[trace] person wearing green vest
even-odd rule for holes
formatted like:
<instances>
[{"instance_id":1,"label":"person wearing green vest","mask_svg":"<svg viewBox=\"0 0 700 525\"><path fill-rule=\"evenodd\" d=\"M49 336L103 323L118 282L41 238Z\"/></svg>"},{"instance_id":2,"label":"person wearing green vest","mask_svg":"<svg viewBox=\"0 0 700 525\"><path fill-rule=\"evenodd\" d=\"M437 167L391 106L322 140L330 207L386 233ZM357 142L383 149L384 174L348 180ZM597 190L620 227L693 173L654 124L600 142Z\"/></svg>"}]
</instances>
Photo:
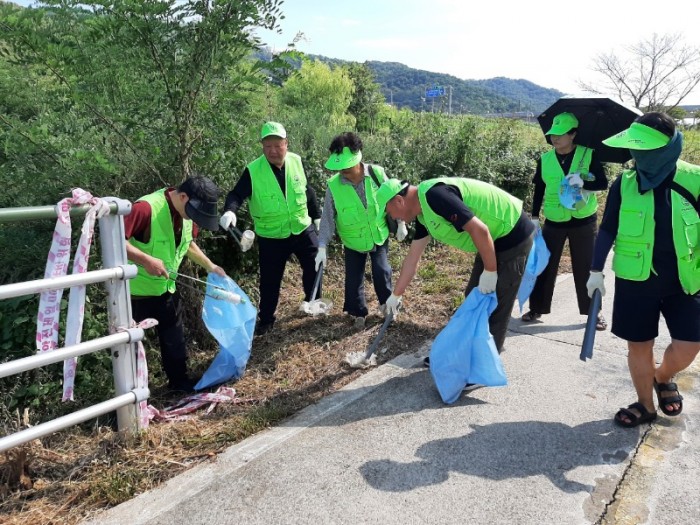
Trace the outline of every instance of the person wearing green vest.
<instances>
[{"instance_id":1,"label":"person wearing green vest","mask_svg":"<svg viewBox=\"0 0 700 525\"><path fill-rule=\"evenodd\" d=\"M466 287L465 296L477 287L484 294L495 292L499 304L489 318L489 326L498 351L502 351L510 317L533 241L535 228L522 209L522 201L495 186L478 180L454 177L443 177L423 181L417 187L391 178L384 182L376 195L379 204L391 217L409 222L417 218L414 238L402 265L400 275L386 304L387 310L396 313L404 293L416 273L421 256L432 237L465 252L477 252L470 279Z\"/></svg>"},{"instance_id":2,"label":"person wearing green vest","mask_svg":"<svg viewBox=\"0 0 700 525\"><path fill-rule=\"evenodd\" d=\"M683 410L682 396L672 377L690 366L700 350L700 167L680 160L683 136L676 128L674 119L663 113L651 112L637 118L629 128L602 142L608 146L630 149L635 167L622 173L611 186L598 236L587 287L591 297L596 289L605 294L603 268L610 249L614 247L612 270L615 274L615 292L613 304L612 333L628 342L628 365L638 400L617 412L614 421L624 427L634 427L654 420L657 416L654 400L654 389L660 410L668 416L678 416ZM671 337L660 364L656 367L653 349L661 313L664 317Z\"/></svg>"},{"instance_id":3,"label":"person wearing green vest","mask_svg":"<svg viewBox=\"0 0 700 525\"><path fill-rule=\"evenodd\" d=\"M548 265L538 277L529 299L529 311L522 316L523 321L532 322L551 312L552 301L559 265L565 242L568 240L579 313L586 316L590 306L590 299L587 294L586 284L593 254L593 248L597 231L597 200L595 192L607 189L608 184L604 168L597 158L595 151L575 144L579 120L571 113L562 113L555 116L551 127L546 134L554 147L542 155L538 160L533 182L535 186L532 211L533 224L539 227L539 215L541 207L545 220L542 229L542 235L550 254ZM597 330L606 330L607 324L601 313L596 326ZM568 199L573 195L582 197L578 200Z\"/></svg>"},{"instance_id":4,"label":"person wearing green vest","mask_svg":"<svg viewBox=\"0 0 700 525\"><path fill-rule=\"evenodd\" d=\"M373 283L381 311L385 313L384 305L392 290L392 271L388 260L389 228L384 210L380 210L376 197L377 189L387 177L383 167L362 163L362 142L359 136L350 131L334 137L329 148L331 154L325 165L327 169L338 172L328 180L319 232L319 250L315 260L317 272L322 263L325 267L327 247L336 230L344 247L345 275L344 303L343 310L353 317L355 327L363 329L368 310L364 294L364 272L368 254L371 262ZM400 241L406 237L407 231L404 221L399 221L395 237Z\"/></svg>"},{"instance_id":5,"label":"person wearing green vest","mask_svg":"<svg viewBox=\"0 0 700 525\"><path fill-rule=\"evenodd\" d=\"M135 321L139 322L147 318L155 318L158 322L157 329L164 372L169 380L169 389L191 392L196 382L187 376L187 354L182 319L182 309L173 274L177 272L185 256L209 272L225 276L224 270L211 262L194 241L200 227L214 231L218 230L217 211L218 187L208 178L196 176L188 178L178 187L165 188L140 198L133 204L131 213L124 218L125 236L127 240L127 258L138 266L138 274L130 283L132 314Z\"/></svg>"},{"instance_id":6,"label":"person wearing green vest","mask_svg":"<svg viewBox=\"0 0 700 525\"><path fill-rule=\"evenodd\" d=\"M249 208L258 242L258 256L260 271L260 302L255 334L262 335L269 332L274 326L276 309L278 305L281 285L287 261L294 254L301 265L305 300L310 302L315 278L315 260L318 250L317 230L321 215L314 190L308 185L300 156L288 151L287 132L281 123L265 122L260 133L263 154L247 165L233 189L227 196L220 225L225 230L237 223L236 214L245 201L249 199Z\"/></svg>"}]
</instances>

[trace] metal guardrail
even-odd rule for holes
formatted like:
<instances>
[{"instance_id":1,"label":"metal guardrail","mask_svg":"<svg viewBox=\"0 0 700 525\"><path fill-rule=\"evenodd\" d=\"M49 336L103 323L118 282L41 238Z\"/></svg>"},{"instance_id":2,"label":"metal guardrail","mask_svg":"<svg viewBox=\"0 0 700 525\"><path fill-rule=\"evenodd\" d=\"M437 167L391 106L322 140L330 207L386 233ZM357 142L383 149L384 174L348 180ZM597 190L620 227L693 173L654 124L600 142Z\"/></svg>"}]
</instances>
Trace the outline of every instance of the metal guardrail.
<instances>
[{"instance_id":1,"label":"metal guardrail","mask_svg":"<svg viewBox=\"0 0 700 525\"><path fill-rule=\"evenodd\" d=\"M144 331L140 328L128 328L132 320L128 280L136 276L137 268L127 262L123 216L131 212L131 202L113 197L104 198L109 203L110 213L99 219L99 227L102 259L105 269L86 272L81 274L17 283L0 286L0 300L81 285L104 282L108 298L107 303L108 319L111 335L63 348L0 364L0 378L13 375L67 359L110 348L112 360L116 396L109 400L7 436L0 438L0 452L110 412L116 410L118 427L121 432L132 434L139 430L138 404L149 397L148 389L136 388L136 360L135 343L143 339ZM0 209L0 223L57 218L57 212L55 206L42 206ZM89 204L71 208L70 216L82 216L90 209Z\"/></svg>"}]
</instances>

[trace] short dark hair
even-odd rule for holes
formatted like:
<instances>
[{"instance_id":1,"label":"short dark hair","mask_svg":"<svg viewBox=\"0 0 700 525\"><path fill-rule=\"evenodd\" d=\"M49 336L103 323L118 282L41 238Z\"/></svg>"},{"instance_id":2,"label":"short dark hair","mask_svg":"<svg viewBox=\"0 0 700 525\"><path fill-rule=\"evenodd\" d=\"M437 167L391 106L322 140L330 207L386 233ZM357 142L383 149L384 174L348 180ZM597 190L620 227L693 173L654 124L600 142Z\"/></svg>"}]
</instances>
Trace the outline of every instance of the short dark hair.
<instances>
[{"instance_id":1,"label":"short dark hair","mask_svg":"<svg viewBox=\"0 0 700 525\"><path fill-rule=\"evenodd\" d=\"M639 123L654 129L663 133L667 136L673 138L676 130L676 124L674 119L665 113L659 112L650 112L636 118L635 122Z\"/></svg>"},{"instance_id":2,"label":"short dark hair","mask_svg":"<svg viewBox=\"0 0 700 525\"><path fill-rule=\"evenodd\" d=\"M333 154L341 154L344 147L348 147L352 153L355 153L363 148L363 144L358 135L352 132L345 132L334 137L328 150Z\"/></svg>"},{"instance_id":3,"label":"short dark hair","mask_svg":"<svg viewBox=\"0 0 700 525\"><path fill-rule=\"evenodd\" d=\"M576 127L574 128L570 129L572 130L567 131L567 134L571 135L572 134L577 132L578 130L578 128Z\"/></svg>"},{"instance_id":4,"label":"short dark hair","mask_svg":"<svg viewBox=\"0 0 700 525\"><path fill-rule=\"evenodd\" d=\"M197 199L203 202L214 202L218 200L219 194L219 189L213 181L206 177L195 175L187 179L176 188L178 192L187 194L188 197Z\"/></svg>"}]
</instances>

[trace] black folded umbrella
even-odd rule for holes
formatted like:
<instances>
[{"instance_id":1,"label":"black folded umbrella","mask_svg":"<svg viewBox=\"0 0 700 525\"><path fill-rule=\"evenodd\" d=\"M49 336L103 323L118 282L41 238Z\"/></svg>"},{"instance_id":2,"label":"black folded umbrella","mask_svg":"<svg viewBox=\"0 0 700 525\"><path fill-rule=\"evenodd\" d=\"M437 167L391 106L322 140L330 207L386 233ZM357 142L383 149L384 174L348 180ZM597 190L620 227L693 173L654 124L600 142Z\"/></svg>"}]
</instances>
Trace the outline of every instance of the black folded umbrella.
<instances>
[{"instance_id":1,"label":"black folded umbrella","mask_svg":"<svg viewBox=\"0 0 700 525\"><path fill-rule=\"evenodd\" d=\"M575 139L575 143L595 150L600 161L607 162L623 163L630 160L631 156L628 149L620 148L611 148L602 144L603 140L627 128L642 112L635 108L628 107L607 97L598 97L594 96L586 98L568 97L562 97L537 117L544 134L551 128L554 117L561 113L568 112L574 114L580 123ZM550 137L546 136L547 142L551 144Z\"/></svg>"}]
</instances>

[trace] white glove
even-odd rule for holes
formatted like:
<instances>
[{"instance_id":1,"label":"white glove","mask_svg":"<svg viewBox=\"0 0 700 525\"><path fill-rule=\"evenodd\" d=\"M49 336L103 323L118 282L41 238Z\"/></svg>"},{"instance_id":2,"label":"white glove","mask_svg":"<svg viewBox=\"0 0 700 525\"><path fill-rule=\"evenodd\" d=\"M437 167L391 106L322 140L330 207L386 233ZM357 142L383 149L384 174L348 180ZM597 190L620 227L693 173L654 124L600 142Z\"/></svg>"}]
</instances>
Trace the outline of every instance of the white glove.
<instances>
[{"instance_id":1,"label":"white glove","mask_svg":"<svg viewBox=\"0 0 700 525\"><path fill-rule=\"evenodd\" d=\"M320 233L320 227L321 219L315 219L313 222L314 225L316 229L317 234L319 231Z\"/></svg>"},{"instance_id":2,"label":"white glove","mask_svg":"<svg viewBox=\"0 0 700 525\"><path fill-rule=\"evenodd\" d=\"M232 211L227 211L220 217L219 223L223 230L227 230L231 227L235 227L237 223L237 219L235 213Z\"/></svg>"},{"instance_id":3,"label":"white glove","mask_svg":"<svg viewBox=\"0 0 700 525\"><path fill-rule=\"evenodd\" d=\"M385 307L386 315L392 314L395 319L398 315L399 311L402 301L402 296L397 296L392 293L385 303Z\"/></svg>"},{"instance_id":4,"label":"white glove","mask_svg":"<svg viewBox=\"0 0 700 525\"><path fill-rule=\"evenodd\" d=\"M530 218L531 222L537 231L538 230L541 228L540 223L539 218Z\"/></svg>"},{"instance_id":5,"label":"white glove","mask_svg":"<svg viewBox=\"0 0 700 525\"><path fill-rule=\"evenodd\" d=\"M484 294L492 293L496 290L497 280L498 277L497 272L488 271L484 270L481 275L479 281L478 287L480 291Z\"/></svg>"},{"instance_id":6,"label":"white glove","mask_svg":"<svg viewBox=\"0 0 700 525\"><path fill-rule=\"evenodd\" d=\"M581 188L583 187L583 180L580 175L579 173L577 173L567 174L566 179L567 179L570 186L575 186Z\"/></svg>"},{"instance_id":7,"label":"white glove","mask_svg":"<svg viewBox=\"0 0 700 525\"><path fill-rule=\"evenodd\" d=\"M318 271L321 264L325 267L327 258L326 253L326 248L324 247L319 247L318 252L315 259L315 270Z\"/></svg>"},{"instance_id":8,"label":"white glove","mask_svg":"<svg viewBox=\"0 0 700 525\"><path fill-rule=\"evenodd\" d=\"M599 271L591 271L589 278L586 284L588 292L589 297L592 297L595 290L597 289L601 291L601 296L605 296L606 291L604 284L604 274Z\"/></svg>"},{"instance_id":9,"label":"white glove","mask_svg":"<svg viewBox=\"0 0 700 525\"><path fill-rule=\"evenodd\" d=\"M407 237L408 233L407 227L405 221L401 220L397 220L397 225L396 238L398 241L402 241Z\"/></svg>"}]
</instances>

